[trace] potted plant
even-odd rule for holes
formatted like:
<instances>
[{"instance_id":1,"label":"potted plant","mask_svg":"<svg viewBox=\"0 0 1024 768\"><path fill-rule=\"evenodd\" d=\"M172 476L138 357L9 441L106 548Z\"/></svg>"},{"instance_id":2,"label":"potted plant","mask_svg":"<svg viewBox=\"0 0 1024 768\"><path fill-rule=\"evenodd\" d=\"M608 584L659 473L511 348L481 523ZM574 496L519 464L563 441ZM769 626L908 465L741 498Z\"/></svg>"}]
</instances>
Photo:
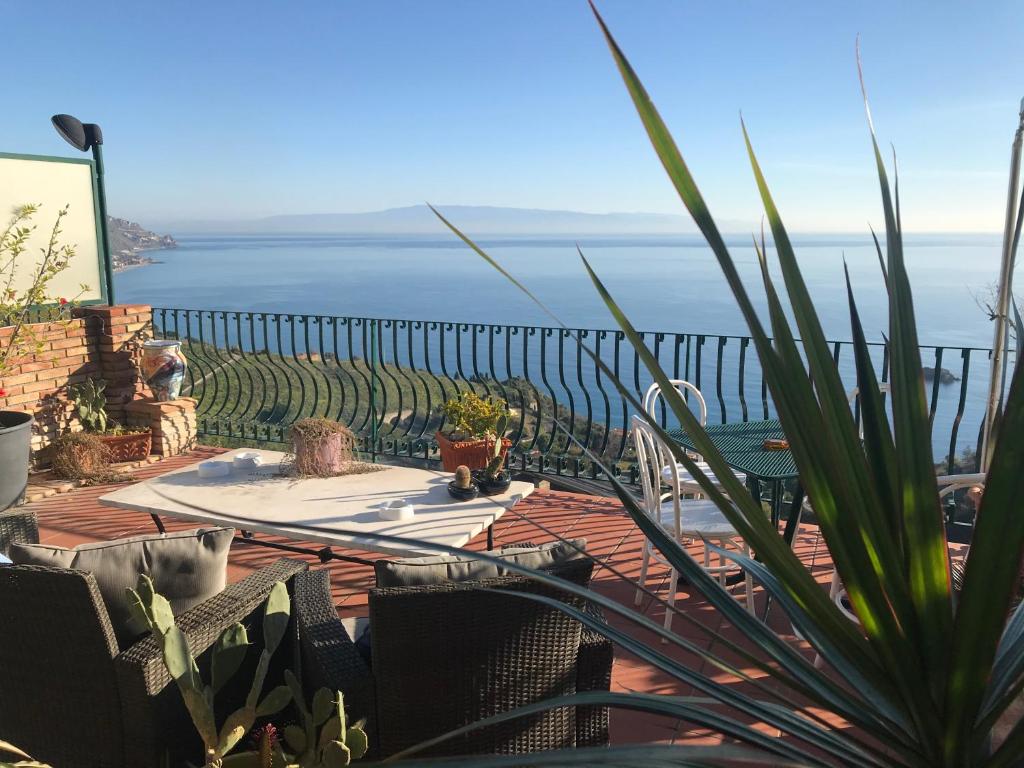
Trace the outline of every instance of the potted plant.
<instances>
[{"instance_id":1,"label":"potted plant","mask_svg":"<svg viewBox=\"0 0 1024 768\"><path fill-rule=\"evenodd\" d=\"M454 472L459 465L466 465L472 470L484 470L495 456L495 450L499 451L503 460L512 442L503 436L509 412L506 401L496 397L483 398L469 390L445 402L443 410L450 427L447 433L440 430L434 435L440 450L443 469L448 472ZM505 427L498 431L499 421L503 417Z\"/></svg>"},{"instance_id":2,"label":"potted plant","mask_svg":"<svg viewBox=\"0 0 1024 768\"><path fill-rule=\"evenodd\" d=\"M347 427L335 421L321 417L301 419L293 424L290 431L294 455L294 466L296 473L302 476L329 476L342 473L353 461L354 435Z\"/></svg>"},{"instance_id":3,"label":"potted plant","mask_svg":"<svg viewBox=\"0 0 1024 768\"><path fill-rule=\"evenodd\" d=\"M506 450L503 445L504 440L503 436L507 428L508 422L508 414L501 414L495 426L494 438L489 441L491 456L484 469L474 472L474 479L484 495L497 495L507 491L511 483L511 473L505 468ZM502 437L501 441L497 437Z\"/></svg>"},{"instance_id":4,"label":"potted plant","mask_svg":"<svg viewBox=\"0 0 1024 768\"><path fill-rule=\"evenodd\" d=\"M448 483L448 491L451 496L461 501L467 501L475 499L479 494L480 490L474 480L471 470L466 465L459 465L455 471L455 478Z\"/></svg>"},{"instance_id":5,"label":"potted plant","mask_svg":"<svg viewBox=\"0 0 1024 768\"><path fill-rule=\"evenodd\" d=\"M69 389L69 399L74 405L79 420L85 431L96 436L107 449L110 459L114 463L121 462L140 461L146 459L150 452L152 443L152 430L148 428L130 428L110 421L106 412L105 381L88 378L85 382Z\"/></svg>"},{"instance_id":6,"label":"potted plant","mask_svg":"<svg viewBox=\"0 0 1024 768\"><path fill-rule=\"evenodd\" d=\"M74 301L49 296L49 283L67 267L75 252L72 246L59 244L62 220L67 214L67 207L59 211L41 260L32 264L27 280L19 272L35 227L30 222L39 209L38 205L25 205L16 209L6 227L0 231L0 372L0 510L6 509L20 499L27 485L31 451L32 413L19 410L3 410L8 398L17 394L12 386L5 387L5 380L18 374L20 364L30 359L34 362L49 362L43 356L45 331L55 322L67 322ZM53 305L45 326L36 325L32 321L39 308Z\"/></svg>"}]
</instances>

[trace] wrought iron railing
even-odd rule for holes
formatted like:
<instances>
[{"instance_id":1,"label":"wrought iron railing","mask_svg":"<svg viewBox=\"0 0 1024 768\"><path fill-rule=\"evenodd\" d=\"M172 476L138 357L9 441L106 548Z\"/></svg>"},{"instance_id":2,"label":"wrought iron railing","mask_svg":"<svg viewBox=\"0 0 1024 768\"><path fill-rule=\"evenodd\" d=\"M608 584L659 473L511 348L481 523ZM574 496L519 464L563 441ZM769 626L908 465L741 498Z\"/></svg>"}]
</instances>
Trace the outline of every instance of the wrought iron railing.
<instances>
[{"instance_id":1,"label":"wrought iron railing","mask_svg":"<svg viewBox=\"0 0 1024 768\"><path fill-rule=\"evenodd\" d=\"M250 442L286 443L288 426L299 418L316 415L338 419L352 428L366 452L435 459L434 433L443 426L442 402L468 388L506 398L513 412L510 431L514 467L541 473L598 479L603 474L555 422L566 425L577 440L626 477L632 474L632 458L627 437L630 407L573 338L576 333L637 396L651 383L639 358L620 331L545 327L250 312L154 308L153 315L156 336L181 339L190 364L185 393L197 398L200 435ZM711 421L770 419L774 411L750 337L645 331L643 338L671 376L692 381L704 392ZM923 347L924 364L935 371L928 381L934 455L953 471L977 443L983 415L990 352L973 347ZM833 356L845 381L854 386L854 367L850 342L832 342ZM876 342L871 350L883 379L889 377L886 346Z\"/></svg>"}]
</instances>

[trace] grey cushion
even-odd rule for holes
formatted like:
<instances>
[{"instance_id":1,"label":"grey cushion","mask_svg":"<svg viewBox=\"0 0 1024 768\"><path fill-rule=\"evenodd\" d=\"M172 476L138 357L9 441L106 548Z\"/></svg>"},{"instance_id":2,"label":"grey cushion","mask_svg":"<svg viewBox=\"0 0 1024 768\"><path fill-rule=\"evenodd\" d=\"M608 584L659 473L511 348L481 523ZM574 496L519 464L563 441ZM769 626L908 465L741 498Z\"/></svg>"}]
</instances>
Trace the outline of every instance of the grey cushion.
<instances>
[{"instance_id":1,"label":"grey cushion","mask_svg":"<svg viewBox=\"0 0 1024 768\"><path fill-rule=\"evenodd\" d=\"M370 621L368 616L362 616L358 617L350 617L341 619L344 630L352 641L361 657L369 664L371 660Z\"/></svg>"},{"instance_id":2,"label":"grey cushion","mask_svg":"<svg viewBox=\"0 0 1024 768\"><path fill-rule=\"evenodd\" d=\"M162 534L155 534L80 545L71 549L43 544L13 543L9 554L15 564L38 565L86 571L93 574L104 601L116 636L122 648L132 643L146 628L134 625L126 589L136 587L140 574L152 577L156 591L168 599L175 614L179 614L221 592L225 588L227 560L234 532L232 528L213 528Z\"/></svg>"},{"instance_id":3,"label":"grey cushion","mask_svg":"<svg viewBox=\"0 0 1024 768\"><path fill-rule=\"evenodd\" d=\"M450 582L475 581L510 574L508 570L490 562L466 557L446 556L418 557L390 561L378 560L375 564L376 584L378 588L432 585ZM519 565L537 569L546 569L583 556L586 545L585 538L568 541L557 541L535 547L509 546L491 554L500 559L509 560Z\"/></svg>"}]
</instances>

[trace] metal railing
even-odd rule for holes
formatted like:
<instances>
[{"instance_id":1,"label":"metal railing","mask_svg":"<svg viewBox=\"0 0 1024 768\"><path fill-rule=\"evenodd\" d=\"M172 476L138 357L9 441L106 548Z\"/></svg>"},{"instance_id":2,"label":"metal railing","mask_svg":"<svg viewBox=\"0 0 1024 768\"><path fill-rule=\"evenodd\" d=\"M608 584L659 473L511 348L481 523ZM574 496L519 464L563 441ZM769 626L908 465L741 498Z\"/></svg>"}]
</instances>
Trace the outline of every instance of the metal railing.
<instances>
[{"instance_id":1,"label":"metal railing","mask_svg":"<svg viewBox=\"0 0 1024 768\"><path fill-rule=\"evenodd\" d=\"M441 404L455 393L469 389L506 398L511 409L512 462L515 468L548 474L599 479L603 473L555 423L566 425L575 437L624 478L634 474L627 432L630 407L573 338L575 332L638 397L651 380L622 331L426 321L356 317L153 308L155 335L181 340L190 368L184 392L198 399L199 435L262 443L287 443L287 426L306 416L324 416L344 422L356 433L365 452L432 459L438 455L433 434L445 424ZM775 416L750 337L645 331L642 337L670 375L696 383L708 401L710 421L758 420ZM953 472L977 441L983 417L990 351L974 347L922 347L923 364L935 372L927 381L935 458ZM831 342L835 363L851 389L855 378L851 343ZM871 346L877 370L888 379L888 355L882 342Z\"/></svg>"}]
</instances>

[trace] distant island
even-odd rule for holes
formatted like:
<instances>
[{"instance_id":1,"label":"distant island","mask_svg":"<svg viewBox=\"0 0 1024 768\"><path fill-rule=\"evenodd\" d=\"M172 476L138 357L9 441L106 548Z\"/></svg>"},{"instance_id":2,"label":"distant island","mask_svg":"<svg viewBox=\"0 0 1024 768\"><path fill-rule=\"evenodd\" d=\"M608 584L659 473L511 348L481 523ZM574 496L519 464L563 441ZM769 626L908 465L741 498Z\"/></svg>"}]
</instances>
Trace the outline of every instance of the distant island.
<instances>
[{"instance_id":1,"label":"distant island","mask_svg":"<svg viewBox=\"0 0 1024 768\"><path fill-rule=\"evenodd\" d=\"M169 235L159 235L143 228L140 224L108 215L107 220L111 254L115 272L157 262L153 259L143 254L147 252L177 247L177 242Z\"/></svg>"}]
</instances>

